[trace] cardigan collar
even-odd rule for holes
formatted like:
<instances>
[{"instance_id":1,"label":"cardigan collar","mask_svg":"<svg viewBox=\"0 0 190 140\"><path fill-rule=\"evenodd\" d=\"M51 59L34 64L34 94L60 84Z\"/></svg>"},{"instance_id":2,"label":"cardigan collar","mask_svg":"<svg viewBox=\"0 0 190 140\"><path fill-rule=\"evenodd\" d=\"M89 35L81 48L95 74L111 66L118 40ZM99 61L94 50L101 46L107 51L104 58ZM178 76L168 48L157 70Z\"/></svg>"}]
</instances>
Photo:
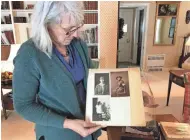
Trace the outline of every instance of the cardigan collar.
<instances>
[{"instance_id":1,"label":"cardigan collar","mask_svg":"<svg viewBox=\"0 0 190 140\"><path fill-rule=\"evenodd\" d=\"M88 73L87 60L85 59L88 59L84 56L86 56L84 51L83 50L82 46L81 45L80 40L77 40L75 37L71 42L71 43L76 50L78 51L79 55L81 58L82 62L84 66L85 74L85 78L87 77ZM75 82L72 75L71 74L67 69L61 62L55 53L53 51L52 55L52 59L55 60L55 61L68 76L73 82L74 85Z\"/></svg>"}]
</instances>

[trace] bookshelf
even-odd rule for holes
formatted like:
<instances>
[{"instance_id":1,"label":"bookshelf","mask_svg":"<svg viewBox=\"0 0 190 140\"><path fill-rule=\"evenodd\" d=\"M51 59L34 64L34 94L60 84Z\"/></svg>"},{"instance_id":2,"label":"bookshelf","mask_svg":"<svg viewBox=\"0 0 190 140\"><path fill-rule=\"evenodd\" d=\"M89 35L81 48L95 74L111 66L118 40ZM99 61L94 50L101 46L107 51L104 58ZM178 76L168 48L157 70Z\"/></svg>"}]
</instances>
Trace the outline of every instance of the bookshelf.
<instances>
[{"instance_id":1,"label":"bookshelf","mask_svg":"<svg viewBox=\"0 0 190 140\"><path fill-rule=\"evenodd\" d=\"M90 56L92 60L97 61L99 61L99 50L100 52L98 40L99 36L99 25L98 21L99 6L99 2L97 1L84 1L85 10L84 11L85 15L84 16L84 23L85 21L84 29L83 38L86 43L87 43L88 47L89 56ZM91 37L92 36L94 37Z\"/></svg>"},{"instance_id":2,"label":"bookshelf","mask_svg":"<svg viewBox=\"0 0 190 140\"><path fill-rule=\"evenodd\" d=\"M12 9L11 2L9 1L2 1L1 4L1 45L6 46L10 46L11 44L15 44L15 37L14 33L13 20L11 14L12 16L11 12L12 14Z\"/></svg>"},{"instance_id":3,"label":"bookshelf","mask_svg":"<svg viewBox=\"0 0 190 140\"><path fill-rule=\"evenodd\" d=\"M34 11L31 9L25 9L27 10L23 9L14 9L13 12L28 13L32 13Z\"/></svg>"},{"instance_id":4,"label":"bookshelf","mask_svg":"<svg viewBox=\"0 0 190 140\"><path fill-rule=\"evenodd\" d=\"M17 44L21 44L30 38L30 31L31 27L30 22L30 17L33 11L33 6L35 5L36 1L2 1L2 3L1 8L3 6L6 8L2 8L1 13L2 16L6 16L7 19L9 15L10 20L9 24L6 23L2 24L1 22L1 31L3 32L9 30L7 31L12 31L13 35L13 40L15 41L9 44L2 44L2 41L1 44L4 45ZM84 1L85 10L84 11L84 25L82 33L83 34L83 38L87 44L89 52L89 54L92 59L97 61L99 57L99 51L98 34L99 36L98 30L99 26L98 19L98 11L99 13L98 6L98 1ZM85 39L84 35L85 36L87 37Z\"/></svg>"},{"instance_id":5,"label":"bookshelf","mask_svg":"<svg viewBox=\"0 0 190 140\"><path fill-rule=\"evenodd\" d=\"M1 9L1 12L4 13L10 13L10 12L9 8L8 10L4 9Z\"/></svg>"}]
</instances>

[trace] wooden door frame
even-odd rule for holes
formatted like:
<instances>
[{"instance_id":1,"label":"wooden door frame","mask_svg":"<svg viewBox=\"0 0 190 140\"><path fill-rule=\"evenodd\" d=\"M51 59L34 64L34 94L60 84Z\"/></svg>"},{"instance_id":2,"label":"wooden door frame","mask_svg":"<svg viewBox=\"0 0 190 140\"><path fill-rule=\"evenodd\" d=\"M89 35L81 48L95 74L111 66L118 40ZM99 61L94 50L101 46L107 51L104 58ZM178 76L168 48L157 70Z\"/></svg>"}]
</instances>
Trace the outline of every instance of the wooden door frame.
<instances>
[{"instance_id":1,"label":"wooden door frame","mask_svg":"<svg viewBox=\"0 0 190 140\"><path fill-rule=\"evenodd\" d=\"M118 57L120 56L118 56L119 42L119 21L120 7L120 1L118 1L118 20L117 33L117 47L116 56L117 54L116 59L116 68L118 68Z\"/></svg>"},{"instance_id":2,"label":"wooden door frame","mask_svg":"<svg viewBox=\"0 0 190 140\"><path fill-rule=\"evenodd\" d=\"M143 71L146 67L145 65L146 57L146 48L147 50L146 46L147 47L146 43L147 45L148 34L148 30L149 16L150 2L144 3L138 2L140 3L131 3L125 2L127 3L122 3L118 2L118 18L119 16L120 7L123 8L139 7L144 7L145 11L144 18L145 31L143 37L144 37L143 39L143 43L144 49L142 49L143 51L143 56L141 52L141 63L140 67ZM118 52L117 52L116 66L118 69ZM119 45L118 47L119 43L119 40L117 40L117 49L118 51ZM118 37L119 39L119 34Z\"/></svg>"}]
</instances>

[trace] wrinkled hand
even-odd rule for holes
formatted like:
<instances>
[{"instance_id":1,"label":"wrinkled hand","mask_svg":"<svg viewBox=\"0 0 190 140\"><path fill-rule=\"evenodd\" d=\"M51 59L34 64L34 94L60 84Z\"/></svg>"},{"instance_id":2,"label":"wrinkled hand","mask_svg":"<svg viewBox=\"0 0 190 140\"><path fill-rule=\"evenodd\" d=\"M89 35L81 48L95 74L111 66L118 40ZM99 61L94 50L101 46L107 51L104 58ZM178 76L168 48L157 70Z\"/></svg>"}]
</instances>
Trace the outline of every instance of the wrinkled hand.
<instances>
[{"instance_id":1,"label":"wrinkled hand","mask_svg":"<svg viewBox=\"0 0 190 140\"><path fill-rule=\"evenodd\" d=\"M81 135L83 137L85 137L92 134L94 132L101 128L101 126L99 125L95 125L97 124L92 123L89 121L80 120L76 119L75 120L67 119L64 121L63 127L69 129L70 129Z\"/></svg>"}]
</instances>

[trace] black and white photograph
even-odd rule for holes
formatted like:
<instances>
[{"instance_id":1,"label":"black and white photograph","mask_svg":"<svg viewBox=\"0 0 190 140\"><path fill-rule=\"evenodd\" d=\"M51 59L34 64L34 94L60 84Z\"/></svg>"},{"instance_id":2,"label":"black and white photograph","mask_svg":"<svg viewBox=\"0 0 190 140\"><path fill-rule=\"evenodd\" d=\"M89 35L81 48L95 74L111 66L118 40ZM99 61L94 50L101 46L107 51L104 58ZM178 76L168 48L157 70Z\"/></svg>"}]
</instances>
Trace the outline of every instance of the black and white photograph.
<instances>
[{"instance_id":1,"label":"black and white photograph","mask_svg":"<svg viewBox=\"0 0 190 140\"><path fill-rule=\"evenodd\" d=\"M95 95L110 95L109 88L109 73L96 73L95 76L95 93L94 91Z\"/></svg>"},{"instance_id":2,"label":"black and white photograph","mask_svg":"<svg viewBox=\"0 0 190 140\"><path fill-rule=\"evenodd\" d=\"M141 82L141 76L139 68L119 68L115 69L90 69L88 79L87 85L87 89L85 117L90 119L90 121L99 125L108 126L123 126L138 125L140 124L145 125L145 111L143 105L142 87ZM155 105L149 96L146 100L148 105ZM104 95L104 91L107 91L108 88L108 95ZM106 86L98 86L102 84ZM141 116L140 119L136 116ZM96 95L94 94L96 89ZM135 99L137 100L130 100Z\"/></svg>"},{"instance_id":3,"label":"black and white photograph","mask_svg":"<svg viewBox=\"0 0 190 140\"><path fill-rule=\"evenodd\" d=\"M121 97L130 96L129 89L129 85L128 72L126 71L122 72L111 72L111 97Z\"/></svg>"},{"instance_id":4,"label":"black and white photograph","mask_svg":"<svg viewBox=\"0 0 190 140\"><path fill-rule=\"evenodd\" d=\"M111 119L110 111L110 107L109 98L93 98L93 112L92 117L93 121L110 121Z\"/></svg>"},{"instance_id":5,"label":"black and white photograph","mask_svg":"<svg viewBox=\"0 0 190 140\"><path fill-rule=\"evenodd\" d=\"M175 4L159 4L158 9L159 7L158 12L158 16L176 16L177 14L177 5Z\"/></svg>"}]
</instances>

